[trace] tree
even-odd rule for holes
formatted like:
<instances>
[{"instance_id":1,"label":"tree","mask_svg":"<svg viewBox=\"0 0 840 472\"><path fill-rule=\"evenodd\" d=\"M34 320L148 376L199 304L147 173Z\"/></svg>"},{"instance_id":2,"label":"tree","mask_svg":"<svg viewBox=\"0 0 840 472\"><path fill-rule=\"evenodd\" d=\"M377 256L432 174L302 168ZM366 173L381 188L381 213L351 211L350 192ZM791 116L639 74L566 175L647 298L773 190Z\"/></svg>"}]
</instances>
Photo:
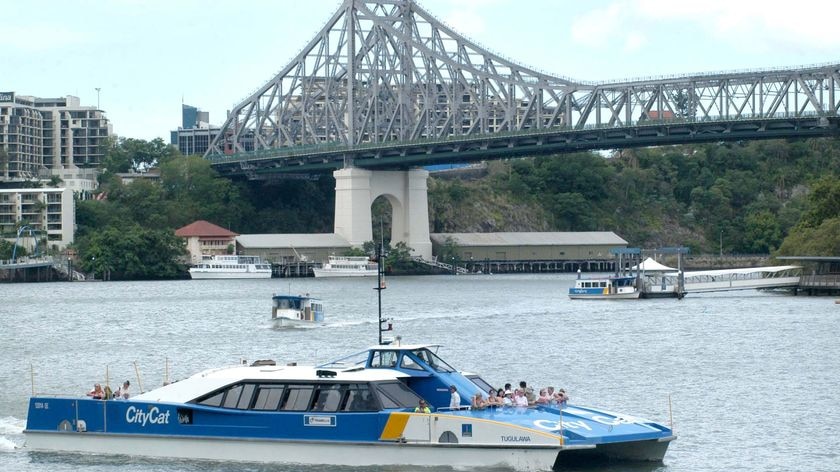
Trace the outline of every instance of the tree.
<instances>
[{"instance_id":1,"label":"tree","mask_svg":"<svg viewBox=\"0 0 840 472\"><path fill-rule=\"evenodd\" d=\"M840 252L840 217L825 220L816 227L800 226L791 231L784 241L775 255L780 256L837 256Z\"/></svg>"},{"instance_id":2,"label":"tree","mask_svg":"<svg viewBox=\"0 0 840 472\"><path fill-rule=\"evenodd\" d=\"M110 226L94 233L78 244L82 270L97 274L110 273L112 279L121 280L169 279L182 277L185 272L184 266L178 262L186 253L183 240L170 231L147 229L135 224L127 227Z\"/></svg>"},{"instance_id":3,"label":"tree","mask_svg":"<svg viewBox=\"0 0 840 472\"><path fill-rule=\"evenodd\" d=\"M131 138L111 138L106 146L104 156L100 165L105 173L125 173L131 171L140 172L156 166L163 161L181 155L175 147L167 144L160 137L150 141Z\"/></svg>"},{"instance_id":4,"label":"tree","mask_svg":"<svg viewBox=\"0 0 840 472\"><path fill-rule=\"evenodd\" d=\"M800 225L806 227L815 228L821 225L824 220L840 216L840 179L832 176L824 176L812 186L808 201L809 208L801 220Z\"/></svg>"}]
</instances>

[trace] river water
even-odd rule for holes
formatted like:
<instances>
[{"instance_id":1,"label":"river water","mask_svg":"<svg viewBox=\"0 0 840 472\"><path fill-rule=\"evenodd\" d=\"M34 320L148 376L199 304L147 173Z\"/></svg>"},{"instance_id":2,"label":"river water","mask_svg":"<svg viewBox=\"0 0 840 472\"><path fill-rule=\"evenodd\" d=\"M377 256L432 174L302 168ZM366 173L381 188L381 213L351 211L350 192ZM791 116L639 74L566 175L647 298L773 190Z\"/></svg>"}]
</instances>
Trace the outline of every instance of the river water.
<instances>
[{"instance_id":1,"label":"river water","mask_svg":"<svg viewBox=\"0 0 840 472\"><path fill-rule=\"evenodd\" d=\"M566 388L575 403L629 413L673 425L679 439L671 444L663 464L648 466L617 464L594 469L600 471L840 471L840 306L831 298L809 298L754 291L691 295L682 300L572 301L565 295L575 276L557 275L505 275L392 277L383 293L383 311L406 343L441 343L440 356L459 369L478 372L494 385L525 380L535 387L551 385ZM228 471L318 471L324 468L28 452L23 446L28 397L35 392L80 395L106 378L114 389L125 379L147 390L161 384L165 378L180 379L207 368L269 358L284 362L308 363L325 361L358 351L377 342L376 282L371 279L270 279L272 280L0 284L0 471L110 471L119 466L121 472ZM309 292L325 301L327 325L308 329L279 329L270 322L271 295ZM412 470L392 467L375 470Z\"/></svg>"}]
</instances>

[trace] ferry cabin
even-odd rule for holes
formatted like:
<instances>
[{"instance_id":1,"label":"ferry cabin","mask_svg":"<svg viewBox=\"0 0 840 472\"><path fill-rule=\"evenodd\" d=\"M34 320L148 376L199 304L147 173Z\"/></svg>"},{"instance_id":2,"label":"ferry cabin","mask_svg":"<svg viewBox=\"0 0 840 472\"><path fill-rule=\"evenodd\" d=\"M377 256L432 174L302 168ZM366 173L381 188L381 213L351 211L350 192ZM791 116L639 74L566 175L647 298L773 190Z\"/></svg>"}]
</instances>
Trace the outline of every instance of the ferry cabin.
<instances>
[{"instance_id":1,"label":"ferry cabin","mask_svg":"<svg viewBox=\"0 0 840 472\"><path fill-rule=\"evenodd\" d=\"M637 287L637 278L634 276L623 276L619 277L614 277L583 279L576 279L575 286L569 289L569 297L574 298L637 298L640 293Z\"/></svg>"},{"instance_id":2,"label":"ferry cabin","mask_svg":"<svg viewBox=\"0 0 840 472\"><path fill-rule=\"evenodd\" d=\"M272 319L279 319L302 323L318 323L324 321L324 309L323 304L320 300L304 296L284 295L274 295L272 298Z\"/></svg>"}]
</instances>

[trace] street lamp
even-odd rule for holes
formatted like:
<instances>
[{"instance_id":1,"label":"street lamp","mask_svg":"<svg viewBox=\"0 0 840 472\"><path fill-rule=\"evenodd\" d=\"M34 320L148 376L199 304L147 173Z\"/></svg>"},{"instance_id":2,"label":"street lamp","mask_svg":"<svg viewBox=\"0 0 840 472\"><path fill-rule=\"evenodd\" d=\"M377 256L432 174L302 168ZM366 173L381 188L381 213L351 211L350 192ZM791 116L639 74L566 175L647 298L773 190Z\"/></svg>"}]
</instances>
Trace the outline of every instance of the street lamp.
<instances>
[{"instance_id":1,"label":"street lamp","mask_svg":"<svg viewBox=\"0 0 840 472\"><path fill-rule=\"evenodd\" d=\"M100 93L101 89L100 87L96 87L95 89L97 93L97 110L99 110L100 106Z\"/></svg>"}]
</instances>

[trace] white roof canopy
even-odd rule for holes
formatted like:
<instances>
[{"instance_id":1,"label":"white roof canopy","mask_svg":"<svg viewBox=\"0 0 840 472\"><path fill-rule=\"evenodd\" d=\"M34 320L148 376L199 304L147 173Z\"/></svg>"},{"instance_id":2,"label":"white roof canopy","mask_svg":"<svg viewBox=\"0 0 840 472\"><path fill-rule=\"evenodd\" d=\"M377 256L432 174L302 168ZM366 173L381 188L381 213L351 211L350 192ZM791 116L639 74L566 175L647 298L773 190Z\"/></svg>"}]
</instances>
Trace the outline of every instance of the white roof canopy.
<instances>
[{"instance_id":1,"label":"white roof canopy","mask_svg":"<svg viewBox=\"0 0 840 472\"><path fill-rule=\"evenodd\" d=\"M632 268L633 271L640 270L646 272L667 272L676 271L677 269L666 266L658 262L652 258L648 257L647 259L640 264Z\"/></svg>"}]
</instances>

